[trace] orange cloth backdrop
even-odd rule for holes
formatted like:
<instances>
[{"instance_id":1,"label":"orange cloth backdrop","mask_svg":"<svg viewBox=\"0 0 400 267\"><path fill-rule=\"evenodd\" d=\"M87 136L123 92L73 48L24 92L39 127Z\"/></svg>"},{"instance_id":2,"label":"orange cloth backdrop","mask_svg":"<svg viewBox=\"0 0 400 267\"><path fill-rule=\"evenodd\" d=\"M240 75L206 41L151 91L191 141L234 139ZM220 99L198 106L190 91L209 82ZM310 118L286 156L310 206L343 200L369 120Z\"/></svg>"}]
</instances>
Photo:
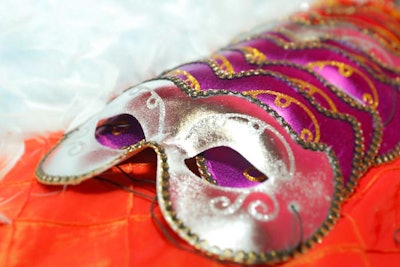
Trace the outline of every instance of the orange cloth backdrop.
<instances>
[{"instance_id":1,"label":"orange cloth backdrop","mask_svg":"<svg viewBox=\"0 0 400 267\"><path fill-rule=\"evenodd\" d=\"M151 201L128 192L108 183L93 179L76 186L60 187L40 185L34 178L34 170L40 159L61 136L59 132L46 137L39 137L26 141L26 151L23 157L14 168L0 183L0 266L97 266L222 266L226 265L180 249L174 246L156 226L150 214ZM344 203L339 221L323 240L308 252L282 265L286 266L353 266L400 266L400 159L389 164L371 169L361 180L356 192ZM116 171L112 170L107 176L131 188L147 194L154 195L154 187L131 182ZM142 163L136 159L132 173L135 177L142 179L154 177L154 163ZM163 220L157 207L154 212L158 219Z\"/></svg>"}]
</instances>

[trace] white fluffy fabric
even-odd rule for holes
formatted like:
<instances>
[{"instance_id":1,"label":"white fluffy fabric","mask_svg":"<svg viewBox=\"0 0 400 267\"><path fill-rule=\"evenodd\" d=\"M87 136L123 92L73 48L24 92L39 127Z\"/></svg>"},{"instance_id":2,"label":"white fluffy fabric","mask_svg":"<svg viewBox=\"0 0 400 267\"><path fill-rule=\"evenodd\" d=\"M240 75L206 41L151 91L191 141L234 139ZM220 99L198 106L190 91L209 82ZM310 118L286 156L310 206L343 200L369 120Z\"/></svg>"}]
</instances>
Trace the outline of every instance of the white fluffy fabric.
<instances>
[{"instance_id":1,"label":"white fluffy fabric","mask_svg":"<svg viewBox=\"0 0 400 267\"><path fill-rule=\"evenodd\" d=\"M23 142L26 138L52 131L66 130L77 125L104 106L108 99L130 86L152 77L164 70L185 62L204 57L225 44L235 36L261 23L282 17L293 11L307 8L312 0L293 0L289 1L273 0L234 0L226 1L204 0L154 0L150 1L136 0L70 0L66 1L48 0L3 0L0 6L0 178L13 166L23 152Z\"/></svg>"}]
</instances>

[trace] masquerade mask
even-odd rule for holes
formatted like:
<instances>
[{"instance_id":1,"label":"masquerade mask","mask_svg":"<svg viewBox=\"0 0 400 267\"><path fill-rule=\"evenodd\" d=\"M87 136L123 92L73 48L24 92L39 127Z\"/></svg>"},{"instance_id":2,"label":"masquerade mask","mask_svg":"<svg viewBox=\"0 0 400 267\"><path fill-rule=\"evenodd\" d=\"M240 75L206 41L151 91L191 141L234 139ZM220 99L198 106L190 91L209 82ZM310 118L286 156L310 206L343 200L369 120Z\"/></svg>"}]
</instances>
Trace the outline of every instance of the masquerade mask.
<instances>
[{"instance_id":1,"label":"masquerade mask","mask_svg":"<svg viewBox=\"0 0 400 267\"><path fill-rule=\"evenodd\" d=\"M395 130L400 128L400 117L390 115L398 112L399 91L396 84L388 79L388 73L396 77L396 71L369 59L363 51L331 44L323 38L312 44L286 39L271 30L234 43L213 55L210 59L183 65L156 78L129 89L109 103L105 109L66 135L44 158L37 169L37 176L40 182L47 184L78 184L137 154L145 148L153 148L157 154L157 196L164 218L178 235L196 248L219 259L248 264L283 261L309 248L326 233L338 217L340 201L353 189L358 179L371 165L389 160L399 155L399 137ZM196 160L198 169L193 171L184 163L190 159Z\"/></svg>"}]
</instances>

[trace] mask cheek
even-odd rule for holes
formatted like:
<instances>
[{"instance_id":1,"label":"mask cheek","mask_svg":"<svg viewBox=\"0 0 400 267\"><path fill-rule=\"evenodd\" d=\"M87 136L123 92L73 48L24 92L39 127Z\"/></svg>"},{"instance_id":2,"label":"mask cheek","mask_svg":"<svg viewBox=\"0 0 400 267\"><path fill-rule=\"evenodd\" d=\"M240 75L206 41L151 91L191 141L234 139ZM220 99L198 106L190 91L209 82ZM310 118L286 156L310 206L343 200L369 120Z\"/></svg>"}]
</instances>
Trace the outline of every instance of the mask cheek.
<instances>
[{"instance_id":1,"label":"mask cheek","mask_svg":"<svg viewBox=\"0 0 400 267\"><path fill-rule=\"evenodd\" d=\"M201 250L229 260L235 260L235 256L243 252L248 256L256 254L257 256L252 263L258 263L263 255L271 256L278 252L289 253L301 245L306 245L313 242L323 235L324 228L329 226L329 218L332 214L337 201L338 188L340 174L336 172L335 159L326 151L316 151L305 149L299 145L292 142L291 147L293 152L296 171L290 179L286 177L277 177L272 181L268 179L252 187L244 187L238 188L226 186L218 186L201 179L187 169L179 167L180 158L175 158L167 150L170 176L160 170L158 196L162 210L167 220L174 230L184 239Z\"/></svg>"}]
</instances>

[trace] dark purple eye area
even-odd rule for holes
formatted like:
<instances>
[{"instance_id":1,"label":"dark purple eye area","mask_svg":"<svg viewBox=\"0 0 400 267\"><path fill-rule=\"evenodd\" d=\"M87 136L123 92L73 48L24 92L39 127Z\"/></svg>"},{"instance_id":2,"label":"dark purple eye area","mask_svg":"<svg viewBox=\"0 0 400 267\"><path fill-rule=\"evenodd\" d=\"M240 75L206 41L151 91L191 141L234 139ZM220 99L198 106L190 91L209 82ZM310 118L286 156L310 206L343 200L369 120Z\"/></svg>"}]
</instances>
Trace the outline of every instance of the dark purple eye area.
<instances>
[{"instance_id":1,"label":"dark purple eye area","mask_svg":"<svg viewBox=\"0 0 400 267\"><path fill-rule=\"evenodd\" d=\"M96 127L95 136L96 140L101 144L110 148L117 149L121 149L128 146L135 144L144 139L144 134L140 124L136 118L131 115L127 114L121 114L116 116L105 119L99 121Z\"/></svg>"},{"instance_id":2,"label":"dark purple eye area","mask_svg":"<svg viewBox=\"0 0 400 267\"><path fill-rule=\"evenodd\" d=\"M207 180L217 185L225 187L244 188L255 186L267 180L267 177L259 171L240 154L234 150L228 147L217 147L205 151L198 157L200 172L201 173L205 174Z\"/></svg>"}]
</instances>

